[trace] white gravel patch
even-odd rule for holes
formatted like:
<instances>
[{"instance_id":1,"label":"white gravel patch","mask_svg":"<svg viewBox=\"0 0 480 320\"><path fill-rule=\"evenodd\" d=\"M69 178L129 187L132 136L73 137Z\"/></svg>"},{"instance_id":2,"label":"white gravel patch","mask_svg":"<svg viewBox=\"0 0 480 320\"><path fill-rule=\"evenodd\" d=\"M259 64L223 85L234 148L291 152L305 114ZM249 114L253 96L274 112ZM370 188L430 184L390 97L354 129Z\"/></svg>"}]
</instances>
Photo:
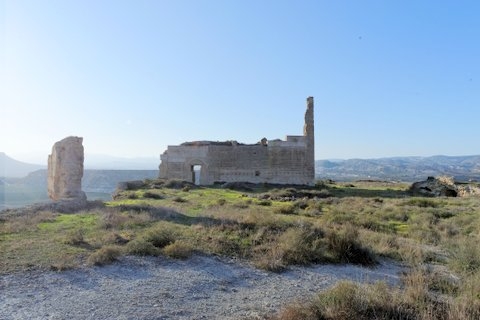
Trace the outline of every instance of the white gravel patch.
<instances>
[{"instance_id":1,"label":"white gravel patch","mask_svg":"<svg viewBox=\"0 0 480 320\"><path fill-rule=\"evenodd\" d=\"M400 273L403 269L400 265L385 261L375 268L366 268L349 265L318 265L310 267L291 267L282 273L275 273L258 270L241 261L216 257L196 256L184 261L158 257L134 257L128 256L109 266L84 268L62 272L45 272L35 271L0 276L0 319L177 319L261 319L297 299L306 299L325 289L341 279L347 279L360 282L373 282L381 280L393 285L398 283Z\"/></svg>"}]
</instances>

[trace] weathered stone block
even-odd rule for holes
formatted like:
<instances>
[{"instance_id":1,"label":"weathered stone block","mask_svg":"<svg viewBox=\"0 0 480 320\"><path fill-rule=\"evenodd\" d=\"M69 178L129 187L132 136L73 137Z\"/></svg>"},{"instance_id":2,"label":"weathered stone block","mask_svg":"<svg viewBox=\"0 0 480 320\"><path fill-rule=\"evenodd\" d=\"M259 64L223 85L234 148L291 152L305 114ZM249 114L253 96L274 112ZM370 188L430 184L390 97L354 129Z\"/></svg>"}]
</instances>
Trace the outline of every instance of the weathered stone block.
<instances>
[{"instance_id":1,"label":"weathered stone block","mask_svg":"<svg viewBox=\"0 0 480 320\"><path fill-rule=\"evenodd\" d=\"M71 136L55 143L52 148L52 152L48 158L48 193L50 198L55 201L64 200L86 200L86 195L81 189L81 182L83 175L84 157L83 138Z\"/></svg>"}]
</instances>

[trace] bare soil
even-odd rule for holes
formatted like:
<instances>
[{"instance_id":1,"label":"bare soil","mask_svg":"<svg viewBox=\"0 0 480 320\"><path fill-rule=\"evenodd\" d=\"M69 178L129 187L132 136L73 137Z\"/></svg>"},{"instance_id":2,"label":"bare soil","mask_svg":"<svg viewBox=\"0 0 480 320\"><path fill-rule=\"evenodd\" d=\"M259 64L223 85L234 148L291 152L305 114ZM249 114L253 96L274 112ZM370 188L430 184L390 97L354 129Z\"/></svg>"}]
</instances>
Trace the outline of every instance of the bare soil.
<instances>
[{"instance_id":1,"label":"bare soil","mask_svg":"<svg viewBox=\"0 0 480 320\"><path fill-rule=\"evenodd\" d=\"M102 267L88 267L61 272L53 272L29 271L0 276L0 319L203 319L262 319L277 312L283 307L298 300L304 301L318 292L327 288L342 279L364 282L385 281L392 285L397 284L403 267L390 261L384 261L373 269L349 265L320 265L309 267L292 267L281 273L273 273L256 269L242 261L216 257L198 255L186 260L174 260L163 257L123 257L116 263Z\"/></svg>"}]
</instances>

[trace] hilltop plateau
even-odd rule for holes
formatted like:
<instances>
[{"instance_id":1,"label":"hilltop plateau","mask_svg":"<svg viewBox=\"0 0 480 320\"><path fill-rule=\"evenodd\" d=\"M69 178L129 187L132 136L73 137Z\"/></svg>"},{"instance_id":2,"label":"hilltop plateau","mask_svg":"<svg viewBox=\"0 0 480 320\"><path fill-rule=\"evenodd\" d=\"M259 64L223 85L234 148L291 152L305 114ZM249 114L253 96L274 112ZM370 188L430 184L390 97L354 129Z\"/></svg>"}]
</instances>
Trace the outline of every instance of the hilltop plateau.
<instances>
[{"instance_id":1,"label":"hilltop plateau","mask_svg":"<svg viewBox=\"0 0 480 320\"><path fill-rule=\"evenodd\" d=\"M478 197L455 198L441 197L435 198L413 197L408 192L409 184L393 182L355 182L343 183L319 182L315 187L257 185L240 183L201 187L183 181L169 180L146 180L142 183L124 184L111 201L90 203L89 207L79 211L60 206L42 205L0 212L0 285L4 294L0 296L0 317L5 319L24 318L119 318L232 319L245 318L274 319L311 319L328 318L333 314L348 314L351 319L369 319L373 315L382 319L440 319L449 315L451 319L479 319L480 307L476 291L480 284L480 250L476 244L479 239L480 201Z\"/></svg>"}]
</instances>

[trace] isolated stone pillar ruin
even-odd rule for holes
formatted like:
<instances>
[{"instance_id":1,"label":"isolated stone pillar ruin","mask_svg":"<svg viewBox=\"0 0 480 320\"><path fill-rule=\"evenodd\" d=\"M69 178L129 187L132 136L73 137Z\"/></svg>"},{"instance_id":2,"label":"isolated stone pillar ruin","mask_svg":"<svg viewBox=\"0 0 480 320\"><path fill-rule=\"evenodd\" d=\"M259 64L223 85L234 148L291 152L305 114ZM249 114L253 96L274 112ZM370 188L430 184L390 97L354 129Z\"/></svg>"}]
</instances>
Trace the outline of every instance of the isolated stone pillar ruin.
<instances>
[{"instance_id":1,"label":"isolated stone pillar ruin","mask_svg":"<svg viewBox=\"0 0 480 320\"><path fill-rule=\"evenodd\" d=\"M71 136L55 143L52 148L52 152L48 158L48 193L50 198L55 201L64 200L77 200L86 201L86 194L81 190L81 182L83 175L84 157L83 138Z\"/></svg>"}]
</instances>

